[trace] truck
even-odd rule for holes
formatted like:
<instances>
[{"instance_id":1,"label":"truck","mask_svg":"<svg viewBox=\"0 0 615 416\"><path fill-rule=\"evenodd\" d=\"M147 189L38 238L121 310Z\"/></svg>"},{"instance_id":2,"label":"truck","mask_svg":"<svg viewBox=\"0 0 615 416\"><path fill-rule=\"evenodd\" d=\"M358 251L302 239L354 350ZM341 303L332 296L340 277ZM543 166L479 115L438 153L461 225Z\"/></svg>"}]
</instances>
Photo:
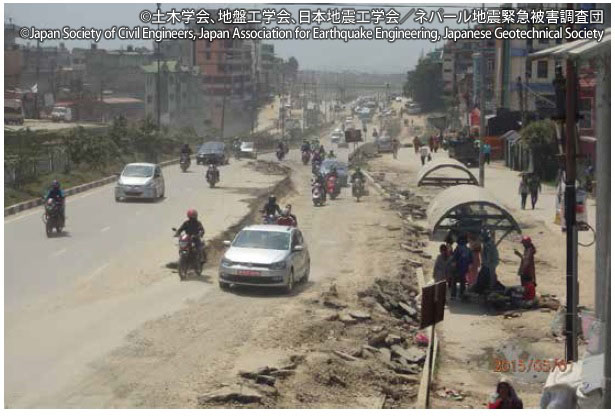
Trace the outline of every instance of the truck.
<instances>
[{"instance_id":1,"label":"truck","mask_svg":"<svg viewBox=\"0 0 615 416\"><path fill-rule=\"evenodd\" d=\"M4 119L5 124L11 124L24 125L24 116L23 105L21 99L13 98L5 98L4 101L5 102L4 109Z\"/></svg>"}]
</instances>

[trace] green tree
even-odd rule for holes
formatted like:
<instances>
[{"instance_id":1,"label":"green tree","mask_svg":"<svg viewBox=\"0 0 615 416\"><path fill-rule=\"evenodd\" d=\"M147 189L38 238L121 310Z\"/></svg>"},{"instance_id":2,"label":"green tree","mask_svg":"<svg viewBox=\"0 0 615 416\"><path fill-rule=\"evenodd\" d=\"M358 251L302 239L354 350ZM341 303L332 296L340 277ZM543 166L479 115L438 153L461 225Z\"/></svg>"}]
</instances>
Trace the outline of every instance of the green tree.
<instances>
[{"instance_id":1,"label":"green tree","mask_svg":"<svg viewBox=\"0 0 615 416\"><path fill-rule=\"evenodd\" d=\"M552 121L548 120L541 120L532 122L522 129L520 133L522 142L529 147L532 153L533 160L534 172L543 180L551 180L556 177L558 169L558 159L557 157L558 149L556 140L555 127Z\"/></svg>"},{"instance_id":2,"label":"green tree","mask_svg":"<svg viewBox=\"0 0 615 416\"><path fill-rule=\"evenodd\" d=\"M443 93L443 84L441 68L441 64L429 58L419 60L414 70L408 72L407 80L404 86L404 95L412 97L414 101L421 105L423 110L428 111L441 110L444 105L442 97Z\"/></svg>"}]
</instances>

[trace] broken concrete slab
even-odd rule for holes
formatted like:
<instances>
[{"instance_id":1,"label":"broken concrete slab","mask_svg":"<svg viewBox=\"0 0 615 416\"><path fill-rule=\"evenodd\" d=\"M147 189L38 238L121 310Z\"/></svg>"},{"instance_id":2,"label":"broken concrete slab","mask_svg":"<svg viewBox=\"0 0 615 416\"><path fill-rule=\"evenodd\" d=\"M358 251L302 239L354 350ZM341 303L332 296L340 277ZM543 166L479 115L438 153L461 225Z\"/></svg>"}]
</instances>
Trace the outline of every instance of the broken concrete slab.
<instances>
[{"instance_id":1,"label":"broken concrete slab","mask_svg":"<svg viewBox=\"0 0 615 416\"><path fill-rule=\"evenodd\" d=\"M369 336L368 343L370 346L378 348L386 346L385 340L388 334L388 332L386 331L382 331L370 337Z\"/></svg>"},{"instance_id":2,"label":"broken concrete slab","mask_svg":"<svg viewBox=\"0 0 615 416\"><path fill-rule=\"evenodd\" d=\"M371 319L371 315L368 313L363 311L357 310L351 310L347 313L352 317L359 320L367 320Z\"/></svg>"},{"instance_id":3,"label":"broken concrete slab","mask_svg":"<svg viewBox=\"0 0 615 416\"><path fill-rule=\"evenodd\" d=\"M333 353L339 357L347 361L356 361L359 360L355 357L351 355L344 352L338 350L334 350Z\"/></svg>"},{"instance_id":4,"label":"broken concrete slab","mask_svg":"<svg viewBox=\"0 0 615 416\"><path fill-rule=\"evenodd\" d=\"M199 405L204 405L208 403L220 403L229 402L250 403L261 402L263 398L262 394L256 390L250 387L237 385L222 388L213 392L200 396L196 399Z\"/></svg>"},{"instance_id":5,"label":"broken concrete slab","mask_svg":"<svg viewBox=\"0 0 615 416\"><path fill-rule=\"evenodd\" d=\"M391 348L392 353L404 359L410 363L420 363L425 361L426 353L420 349L416 347L410 347L406 349L399 345L393 345Z\"/></svg>"},{"instance_id":6,"label":"broken concrete slab","mask_svg":"<svg viewBox=\"0 0 615 416\"><path fill-rule=\"evenodd\" d=\"M386 344L389 347L396 344L401 344L403 340L401 336L394 334L388 334L385 339L384 341Z\"/></svg>"},{"instance_id":7,"label":"broken concrete slab","mask_svg":"<svg viewBox=\"0 0 615 416\"><path fill-rule=\"evenodd\" d=\"M388 364L391 360L391 352L392 351L387 348L380 348L378 353L376 354L377 358L383 362Z\"/></svg>"},{"instance_id":8,"label":"broken concrete slab","mask_svg":"<svg viewBox=\"0 0 615 416\"><path fill-rule=\"evenodd\" d=\"M408 316L413 317L413 318L417 316L417 312L416 309L407 304L403 302L399 302L399 307L405 311L408 315Z\"/></svg>"},{"instance_id":9,"label":"broken concrete slab","mask_svg":"<svg viewBox=\"0 0 615 416\"><path fill-rule=\"evenodd\" d=\"M343 309L347 307L347 305L331 296L326 296L323 301L323 305L330 308L337 309Z\"/></svg>"},{"instance_id":10,"label":"broken concrete slab","mask_svg":"<svg viewBox=\"0 0 615 416\"><path fill-rule=\"evenodd\" d=\"M281 378L286 378L295 374L295 370L291 370L287 369L288 370L281 369L280 370L276 370L271 372L270 375L274 377Z\"/></svg>"},{"instance_id":11,"label":"broken concrete slab","mask_svg":"<svg viewBox=\"0 0 615 416\"><path fill-rule=\"evenodd\" d=\"M354 318L349 314L345 312L339 314L339 320L345 324L354 324L360 321Z\"/></svg>"}]
</instances>

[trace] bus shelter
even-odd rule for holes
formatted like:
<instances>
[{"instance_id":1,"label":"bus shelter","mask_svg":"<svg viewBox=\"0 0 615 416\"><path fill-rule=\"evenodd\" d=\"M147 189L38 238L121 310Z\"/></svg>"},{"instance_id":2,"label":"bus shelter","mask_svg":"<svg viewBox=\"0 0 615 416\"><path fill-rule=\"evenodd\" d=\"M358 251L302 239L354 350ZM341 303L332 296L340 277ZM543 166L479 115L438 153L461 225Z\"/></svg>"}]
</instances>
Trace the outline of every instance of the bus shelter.
<instances>
[{"instance_id":1,"label":"bus shelter","mask_svg":"<svg viewBox=\"0 0 615 416\"><path fill-rule=\"evenodd\" d=\"M476 234L486 231L491 233L497 246L511 231L521 234L521 230L515 219L499 201L483 188L473 185L458 185L444 190L433 199L427 210L427 218L433 239L443 239L450 233L458 235L470 232Z\"/></svg>"},{"instance_id":2,"label":"bus shelter","mask_svg":"<svg viewBox=\"0 0 615 416\"><path fill-rule=\"evenodd\" d=\"M470 170L462 163L453 159L449 159L442 161L433 161L426 164L421 168L417 175L417 186L439 186L443 187L463 184L472 185L478 185L478 180Z\"/></svg>"}]
</instances>

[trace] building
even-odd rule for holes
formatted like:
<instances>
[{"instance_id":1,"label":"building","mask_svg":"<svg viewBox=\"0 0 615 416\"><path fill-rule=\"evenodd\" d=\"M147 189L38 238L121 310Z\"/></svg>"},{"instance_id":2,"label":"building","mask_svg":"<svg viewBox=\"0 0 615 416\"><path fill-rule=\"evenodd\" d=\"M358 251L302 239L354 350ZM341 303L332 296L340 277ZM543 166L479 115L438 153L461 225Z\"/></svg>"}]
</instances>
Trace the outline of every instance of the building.
<instances>
[{"instance_id":1,"label":"building","mask_svg":"<svg viewBox=\"0 0 615 416\"><path fill-rule=\"evenodd\" d=\"M199 78L200 78L199 68L193 68L178 61L171 60L160 62L160 121L162 125L181 125L188 120L192 121L202 110L200 103L201 99ZM157 86L158 62L143 66L145 93L145 115L156 122L158 114L157 105Z\"/></svg>"}]
</instances>

